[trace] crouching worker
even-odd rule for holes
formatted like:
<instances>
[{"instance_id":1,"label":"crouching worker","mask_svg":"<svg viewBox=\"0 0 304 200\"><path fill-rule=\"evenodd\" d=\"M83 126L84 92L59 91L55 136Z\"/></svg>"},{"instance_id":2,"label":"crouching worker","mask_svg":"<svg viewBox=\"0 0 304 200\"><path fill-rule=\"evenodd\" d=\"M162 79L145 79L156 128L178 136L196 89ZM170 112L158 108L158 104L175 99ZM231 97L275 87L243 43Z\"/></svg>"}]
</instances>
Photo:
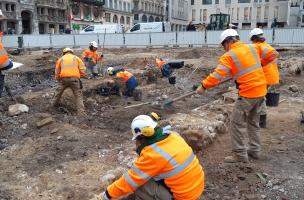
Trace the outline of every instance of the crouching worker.
<instances>
[{"instance_id":1,"label":"crouching worker","mask_svg":"<svg viewBox=\"0 0 304 200\"><path fill-rule=\"evenodd\" d=\"M162 128L157 126L159 117L156 113L151 113L147 115L140 115L133 119L131 126L131 130L133 134L132 140L136 141L138 157L134 162L128 172L113 183L107 187L106 191L94 198L98 200L106 200L119 198L130 193L135 193L135 200L195 200L199 199L204 189L204 172L197 158L190 147L179 134L171 131L168 127Z\"/></svg>"},{"instance_id":2,"label":"crouching worker","mask_svg":"<svg viewBox=\"0 0 304 200\"><path fill-rule=\"evenodd\" d=\"M69 48L65 48L63 51L63 56L57 61L56 65L55 74L55 78L59 81L59 85L58 90L55 97L55 101L53 105L55 107L57 107L59 103L61 97L66 88L70 88L72 91L75 97L75 101L77 110L77 114L81 114L79 115L85 114L85 110L83 101L82 90L82 84L80 80L80 78L85 76L85 72L86 68L85 68L84 64L80 58L74 55L73 50Z\"/></svg>"},{"instance_id":3,"label":"crouching worker","mask_svg":"<svg viewBox=\"0 0 304 200\"><path fill-rule=\"evenodd\" d=\"M138 85L138 82L135 76L131 73L127 71L123 68L119 68L115 69L113 67L109 67L107 70L107 73L111 76L112 76L122 82L124 86L123 95L127 96L128 97L132 97L135 89ZM119 83L118 85L120 85Z\"/></svg>"},{"instance_id":4,"label":"crouching worker","mask_svg":"<svg viewBox=\"0 0 304 200\"><path fill-rule=\"evenodd\" d=\"M164 60L161 58L156 58L155 63L156 61L156 66L161 70L162 76L168 78L169 83L174 85L176 82L176 76L174 74L174 69L179 69L183 67L184 65L184 61L172 61L168 62Z\"/></svg>"}]
</instances>

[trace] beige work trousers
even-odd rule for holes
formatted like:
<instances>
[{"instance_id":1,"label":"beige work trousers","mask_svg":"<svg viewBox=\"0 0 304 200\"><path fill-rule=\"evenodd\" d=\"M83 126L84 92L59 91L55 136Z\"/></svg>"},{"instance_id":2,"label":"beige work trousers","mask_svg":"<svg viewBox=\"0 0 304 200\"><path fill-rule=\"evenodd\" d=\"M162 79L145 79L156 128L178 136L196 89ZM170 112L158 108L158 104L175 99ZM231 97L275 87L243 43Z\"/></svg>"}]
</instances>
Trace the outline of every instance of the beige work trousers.
<instances>
[{"instance_id":1,"label":"beige work trousers","mask_svg":"<svg viewBox=\"0 0 304 200\"><path fill-rule=\"evenodd\" d=\"M60 101L60 99L64 91L68 88L69 88L72 90L73 94L75 97L75 101L77 112L78 114L82 114L85 112L84 105L83 101L82 90L80 87L80 80L77 78L72 77L68 78L62 78L59 83L59 87L57 89L57 93L56 91L54 106L58 105Z\"/></svg>"},{"instance_id":2,"label":"beige work trousers","mask_svg":"<svg viewBox=\"0 0 304 200\"><path fill-rule=\"evenodd\" d=\"M173 200L173 196L172 195L163 185L158 183L151 179L147 183L140 187L135 191L135 200Z\"/></svg>"},{"instance_id":3,"label":"beige work trousers","mask_svg":"<svg viewBox=\"0 0 304 200\"><path fill-rule=\"evenodd\" d=\"M260 135L259 120L259 114L258 112L264 100L264 97L258 98L248 99L250 98L239 97L234 106L232 114L230 126L230 130L232 146L232 151L238 156L243 158L248 157L247 153L247 149L245 143L245 135L247 132L249 139L249 145L248 150L255 153L259 153L261 149Z\"/></svg>"}]
</instances>

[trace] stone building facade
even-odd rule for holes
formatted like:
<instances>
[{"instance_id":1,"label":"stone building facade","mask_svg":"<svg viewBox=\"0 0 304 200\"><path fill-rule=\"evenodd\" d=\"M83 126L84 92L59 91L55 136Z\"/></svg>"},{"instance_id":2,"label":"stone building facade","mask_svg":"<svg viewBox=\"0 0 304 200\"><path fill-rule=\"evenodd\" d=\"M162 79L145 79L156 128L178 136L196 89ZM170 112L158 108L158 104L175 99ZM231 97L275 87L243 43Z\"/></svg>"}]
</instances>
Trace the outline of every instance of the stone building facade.
<instances>
[{"instance_id":1,"label":"stone building facade","mask_svg":"<svg viewBox=\"0 0 304 200\"><path fill-rule=\"evenodd\" d=\"M11 34L37 34L54 33L56 34L64 31L67 26L68 22L68 17L67 13L68 5L68 0L2 0L0 3L0 9L3 11L4 19L0 20L0 30L7 33Z\"/></svg>"},{"instance_id":2,"label":"stone building facade","mask_svg":"<svg viewBox=\"0 0 304 200\"><path fill-rule=\"evenodd\" d=\"M164 21L165 13L165 1L163 0L134 0L134 6L133 10L134 16L134 23L157 22Z\"/></svg>"}]
</instances>

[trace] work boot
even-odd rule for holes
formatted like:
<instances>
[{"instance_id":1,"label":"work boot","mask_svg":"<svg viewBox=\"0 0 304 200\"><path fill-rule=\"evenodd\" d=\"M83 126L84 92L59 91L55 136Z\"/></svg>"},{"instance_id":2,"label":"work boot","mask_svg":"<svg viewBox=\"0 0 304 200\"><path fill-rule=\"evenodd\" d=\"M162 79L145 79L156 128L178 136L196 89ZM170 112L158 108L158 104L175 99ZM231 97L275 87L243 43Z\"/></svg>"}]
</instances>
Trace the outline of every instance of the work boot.
<instances>
[{"instance_id":1,"label":"work boot","mask_svg":"<svg viewBox=\"0 0 304 200\"><path fill-rule=\"evenodd\" d=\"M256 152L248 150L247 153L249 157L255 160L259 160L260 158L260 153L258 152Z\"/></svg>"},{"instance_id":2,"label":"work boot","mask_svg":"<svg viewBox=\"0 0 304 200\"><path fill-rule=\"evenodd\" d=\"M248 163L249 161L248 162L248 157L243 156L241 157L242 156L232 155L234 156L229 156L225 157L224 162L227 163Z\"/></svg>"},{"instance_id":3,"label":"work boot","mask_svg":"<svg viewBox=\"0 0 304 200\"><path fill-rule=\"evenodd\" d=\"M260 115L260 117L259 124L260 128L266 128L266 123L267 115L266 114L264 115Z\"/></svg>"}]
</instances>

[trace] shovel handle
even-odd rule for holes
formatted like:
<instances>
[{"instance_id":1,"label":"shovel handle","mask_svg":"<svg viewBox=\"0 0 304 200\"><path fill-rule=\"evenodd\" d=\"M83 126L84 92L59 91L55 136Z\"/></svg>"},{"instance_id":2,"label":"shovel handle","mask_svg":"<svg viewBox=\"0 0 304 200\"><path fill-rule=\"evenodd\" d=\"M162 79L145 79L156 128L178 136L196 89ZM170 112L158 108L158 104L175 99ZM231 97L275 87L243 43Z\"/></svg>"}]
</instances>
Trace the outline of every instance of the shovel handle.
<instances>
[{"instance_id":1,"label":"shovel handle","mask_svg":"<svg viewBox=\"0 0 304 200\"><path fill-rule=\"evenodd\" d=\"M167 105L168 105L174 102L181 100L185 98L193 95L196 94L196 91L191 91L193 92L190 92L186 94L175 98L164 104Z\"/></svg>"}]
</instances>

